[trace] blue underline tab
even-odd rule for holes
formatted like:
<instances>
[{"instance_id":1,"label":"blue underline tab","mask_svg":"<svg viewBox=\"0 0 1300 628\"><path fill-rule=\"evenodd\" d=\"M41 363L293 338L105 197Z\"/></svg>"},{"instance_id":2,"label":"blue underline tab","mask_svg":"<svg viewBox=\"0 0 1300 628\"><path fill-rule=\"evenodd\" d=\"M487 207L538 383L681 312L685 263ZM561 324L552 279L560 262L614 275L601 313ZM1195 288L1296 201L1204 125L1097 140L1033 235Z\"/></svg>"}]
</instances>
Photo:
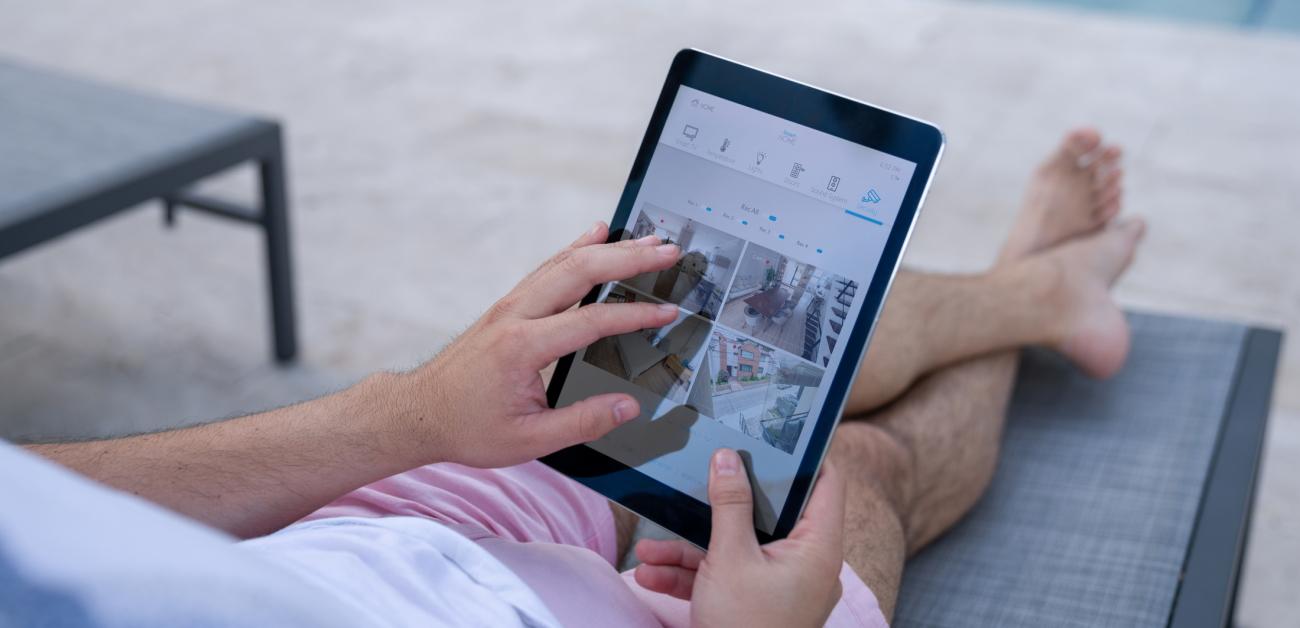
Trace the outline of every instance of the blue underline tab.
<instances>
[{"instance_id":1,"label":"blue underline tab","mask_svg":"<svg viewBox=\"0 0 1300 628\"><path fill-rule=\"evenodd\" d=\"M872 223L878 225L883 226L883 222L860 213L848 209L844 209L845 213L849 215Z\"/></svg>"}]
</instances>

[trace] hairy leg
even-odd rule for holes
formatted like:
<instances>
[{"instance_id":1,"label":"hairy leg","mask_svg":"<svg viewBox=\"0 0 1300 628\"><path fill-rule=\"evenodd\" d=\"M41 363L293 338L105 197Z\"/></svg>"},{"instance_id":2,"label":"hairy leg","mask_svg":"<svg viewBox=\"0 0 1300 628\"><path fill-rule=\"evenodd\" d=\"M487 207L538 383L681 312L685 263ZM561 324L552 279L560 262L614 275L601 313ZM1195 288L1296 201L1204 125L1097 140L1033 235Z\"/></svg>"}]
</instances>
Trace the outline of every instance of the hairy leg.
<instances>
[{"instance_id":1,"label":"hairy leg","mask_svg":"<svg viewBox=\"0 0 1300 628\"><path fill-rule=\"evenodd\" d=\"M1051 347L1092 377L1111 377L1122 365L1127 353L1128 328L1121 312L1109 296L1109 288L1129 262L1145 227L1139 220L1121 223L1089 237L1075 239L1044 252L976 275L935 275L910 272L900 274L846 404L846 415L860 414L879 407L898 396L927 372L984 354L1033 345ZM1097 252L1099 240L1111 251Z\"/></svg>"},{"instance_id":2,"label":"hairy leg","mask_svg":"<svg viewBox=\"0 0 1300 628\"><path fill-rule=\"evenodd\" d=\"M899 275L846 404L846 415L860 414L878 408L897 397L925 373L984 354L1034 345L1054 349L1092 377L1105 378L1117 372L1126 358L1128 330L1120 310L1108 296L1110 285L1131 259L1131 250L1114 261L1121 262L1116 268L1097 269L1086 266L1079 244L1089 239L1079 239L1024 260L977 275L935 275L905 271ZM1145 226L1139 220L1113 226L1125 237L1112 248L1126 248L1141 238ZM1111 260L1102 260L1104 265L1115 266Z\"/></svg>"},{"instance_id":3,"label":"hairy leg","mask_svg":"<svg viewBox=\"0 0 1300 628\"><path fill-rule=\"evenodd\" d=\"M892 617L905 559L952 525L973 505L989 483L995 466L1008 398L1018 359L1017 353L1008 351L959 363L926 376L898 400L866 421L842 422L833 440L830 459L850 480L845 526L845 560L875 593L887 618Z\"/></svg>"},{"instance_id":4,"label":"hairy leg","mask_svg":"<svg viewBox=\"0 0 1300 628\"><path fill-rule=\"evenodd\" d=\"M1051 277L1042 268L1013 265L978 275L939 275L904 271L898 276L846 405L846 415L860 414L882 406L902 393L923 374L968 358L1007 348L1039 344L1051 344L1064 333L1057 307L1048 304L1060 300Z\"/></svg>"},{"instance_id":5,"label":"hairy leg","mask_svg":"<svg viewBox=\"0 0 1300 628\"><path fill-rule=\"evenodd\" d=\"M842 422L832 442L830 459L851 478L846 523L845 560L876 594L888 618L893 612L905 558L929 543L963 516L985 490L995 469L1008 400L1018 361L1018 345L956 362L922 377L892 403L863 420ZM994 311L993 300L1010 304L1005 315L1016 321L1037 315L1019 309L1046 310L1077 331L1068 342L1090 341L1073 352L1121 349L1111 357L1122 363L1128 334L1121 315L1106 291L1128 266L1144 230L1141 221L1120 224L1066 242L1010 266L987 275L990 281L1004 275L1016 279L1006 285L988 283L989 294L965 293L974 304L950 303L949 307L963 315L918 313L916 322L960 325L962 320ZM1091 325L1103 325L1104 336L1076 335ZM967 349L979 340L952 338ZM1002 324L992 320L982 327L999 330ZM914 290L911 296L922 302L928 297ZM944 287L940 277L932 289ZM968 286L946 286L958 290Z\"/></svg>"}]
</instances>

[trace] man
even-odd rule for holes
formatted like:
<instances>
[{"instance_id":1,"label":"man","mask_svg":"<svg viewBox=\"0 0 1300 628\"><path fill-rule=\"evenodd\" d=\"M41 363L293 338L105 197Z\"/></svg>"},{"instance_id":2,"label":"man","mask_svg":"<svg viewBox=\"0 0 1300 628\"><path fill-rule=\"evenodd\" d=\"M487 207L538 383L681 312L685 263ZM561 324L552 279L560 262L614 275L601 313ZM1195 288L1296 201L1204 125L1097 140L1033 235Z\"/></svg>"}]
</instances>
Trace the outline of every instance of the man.
<instances>
[{"instance_id":1,"label":"man","mask_svg":"<svg viewBox=\"0 0 1300 628\"><path fill-rule=\"evenodd\" d=\"M681 541L642 541L635 550L642 566L620 577L614 567L630 545L636 517L533 461L537 456L601 436L641 412L631 396L606 393L560 409L547 408L542 370L556 359L605 336L664 325L677 309L635 302L570 308L594 285L672 266L681 251L652 237L609 245L601 223L531 274L438 356L411 372L375 374L341 393L256 415L163 433L92 442L32 446L28 449L92 478L244 539L241 544L136 500L100 489L12 448L0 449L4 509L0 523L0 608L21 622L128 625L153 623L575 625L883 625L892 614L905 559L961 518L991 478L1019 348L1030 345L1053 348L1092 376L1107 377L1122 367L1129 333L1108 289L1128 266L1144 230L1141 220L1115 221L1120 208L1120 153L1089 129L1072 132L1035 173L1016 225L993 269L974 277L900 273L805 515L789 538L760 547L752 530L752 495L735 451L717 451L709 469L715 531L707 554Z\"/></svg>"}]
</instances>

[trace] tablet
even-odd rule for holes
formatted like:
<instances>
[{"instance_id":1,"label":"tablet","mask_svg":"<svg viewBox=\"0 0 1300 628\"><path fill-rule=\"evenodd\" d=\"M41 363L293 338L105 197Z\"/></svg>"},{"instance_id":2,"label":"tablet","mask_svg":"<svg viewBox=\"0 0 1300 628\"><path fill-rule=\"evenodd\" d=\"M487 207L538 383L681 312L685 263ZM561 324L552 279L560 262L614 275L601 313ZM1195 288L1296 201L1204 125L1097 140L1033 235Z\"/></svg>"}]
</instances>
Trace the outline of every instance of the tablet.
<instances>
[{"instance_id":1,"label":"tablet","mask_svg":"<svg viewBox=\"0 0 1300 628\"><path fill-rule=\"evenodd\" d=\"M643 414L597 441L563 450L542 460L550 466L697 545L708 546L711 513L707 501L708 460L718 447L735 448L745 460L755 495L755 527L761 542L785 537L799 519L944 146L941 131L928 123L697 51L684 50L675 57L611 224L611 240L655 235L680 245L684 254L673 268L596 287L584 301L674 303L680 308L676 321L663 327L602 339L560 361L547 391L554 408L600 393L623 392L638 398Z\"/></svg>"}]
</instances>

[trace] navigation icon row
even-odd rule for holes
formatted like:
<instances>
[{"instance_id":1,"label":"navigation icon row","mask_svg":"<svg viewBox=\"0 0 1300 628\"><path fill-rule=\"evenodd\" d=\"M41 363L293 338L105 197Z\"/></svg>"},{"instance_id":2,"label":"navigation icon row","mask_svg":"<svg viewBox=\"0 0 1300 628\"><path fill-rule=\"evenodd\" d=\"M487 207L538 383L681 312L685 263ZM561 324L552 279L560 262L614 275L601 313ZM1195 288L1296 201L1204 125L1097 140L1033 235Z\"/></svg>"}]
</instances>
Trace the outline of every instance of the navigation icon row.
<instances>
[{"instance_id":1,"label":"navigation icon row","mask_svg":"<svg viewBox=\"0 0 1300 628\"><path fill-rule=\"evenodd\" d=\"M808 192L826 197L830 200L846 201L841 197L832 197L827 193L837 193L843 178L837 175L829 175L824 192L810 188ZM786 183L792 187L801 187L801 175L808 170L800 161L792 161L787 177ZM877 205L883 200L876 188L871 188L860 196L858 207L865 208L869 205ZM687 123L682 130L682 135L692 145L699 136L701 128ZM761 174L760 166L768 159L767 151L759 150L754 153L754 162L750 169L752 173ZM728 137L723 137L716 153L726 154L734 142ZM787 131L777 139L793 145L798 136ZM730 157L717 157L733 163ZM900 177L894 174L895 181Z\"/></svg>"}]
</instances>

